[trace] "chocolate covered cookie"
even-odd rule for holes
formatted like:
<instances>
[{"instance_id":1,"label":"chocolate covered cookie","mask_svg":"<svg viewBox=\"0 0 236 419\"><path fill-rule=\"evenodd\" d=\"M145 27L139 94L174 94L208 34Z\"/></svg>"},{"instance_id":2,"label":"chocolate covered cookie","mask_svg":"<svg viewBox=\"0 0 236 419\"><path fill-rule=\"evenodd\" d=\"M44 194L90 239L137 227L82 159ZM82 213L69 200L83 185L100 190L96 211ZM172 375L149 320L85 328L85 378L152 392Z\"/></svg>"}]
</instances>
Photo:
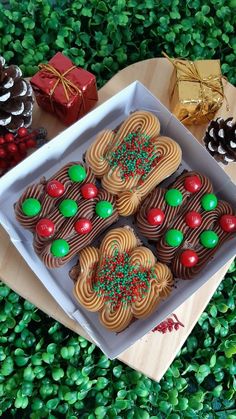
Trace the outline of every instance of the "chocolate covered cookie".
<instances>
[{"instance_id":1,"label":"chocolate covered cookie","mask_svg":"<svg viewBox=\"0 0 236 419\"><path fill-rule=\"evenodd\" d=\"M150 240L156 243L157 254L160 261L169 265L175 277L186 279L191 279L203 268L222 244L236 233L236 217L234 211L229 203L218 199L213 192L213 188L209 179L200 172L186 172L179 176L173 184L167 189L161 188L157 188L144 200L137 214L136 219L137 225L141 233Z\"/></svg>"},{"instance_id":2,"label":"chocolate covered cookie","mask_svg":"<svg viewBox=\"0 0 236 419\"><path fill-rule=\"evenodd\" d=\"M84 163L78 162L69 162L49 179L42 178L38 183L29 186L23 193L15 205L15 212L18 222L25 228L31 231L34 235L33 242L34 250L48 268L54 268L62 266L70 260L78 251L87 246L103 231L118 219L118 213L116 209L116 201L114 196L107 191L96 186L95 182L95 178L91 170Z\"/></svg>"}]
</instances>

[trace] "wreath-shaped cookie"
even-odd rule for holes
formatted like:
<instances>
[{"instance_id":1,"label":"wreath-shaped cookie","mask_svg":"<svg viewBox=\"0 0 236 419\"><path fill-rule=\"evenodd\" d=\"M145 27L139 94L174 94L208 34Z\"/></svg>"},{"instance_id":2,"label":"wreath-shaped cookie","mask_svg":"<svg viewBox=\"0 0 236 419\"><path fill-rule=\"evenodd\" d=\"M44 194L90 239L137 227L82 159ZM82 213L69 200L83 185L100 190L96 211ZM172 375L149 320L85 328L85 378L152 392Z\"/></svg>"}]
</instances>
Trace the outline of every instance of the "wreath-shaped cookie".
<instances>
[{"instance_id":1,"label":"wreath-shaped cookie","mask_svg":"<svg viewBox=\"0 0 236 419\"><path fill-rule=\"evenodd\" d=\"M168 267L164 264L156 262L156 259L150 249L140 245L141 244L131 228L127 227L121 227L109 231L103 239L99 249L94 247L88 247L83 249L79 254L79 260L76 266L71 269L70 274L71 278L76 281L74 291L75 296L81 305L88 310L94 312L99 312L99 318L102 325L113 332L119 332L123 330L131 323L134 318L140 319L145 318L155 311L161 299L166 298L170 293L173 287L173 277Z\"/></svg>"},{"instance_id":2,"label":"wreath-shaped cookie","mask_svg":"<svg viewBox=\"0 0 236 419\"><path fill-rule=\"evenodd\" d=\"M120 215L126 216L135 213L140 203L152 190L157 185L177 169L181 161L182 154L179 145L174 141L167 137L159 136L160 132L160 124L158 120L152 113L145 111L137 111L130 115L122 124L117 131L107 130L101 132L86 153L86 161L91 168L94 174L101 179L102 185L110 193L118 195L117 204L117 208Z\"/></svg>"}]
</instances>

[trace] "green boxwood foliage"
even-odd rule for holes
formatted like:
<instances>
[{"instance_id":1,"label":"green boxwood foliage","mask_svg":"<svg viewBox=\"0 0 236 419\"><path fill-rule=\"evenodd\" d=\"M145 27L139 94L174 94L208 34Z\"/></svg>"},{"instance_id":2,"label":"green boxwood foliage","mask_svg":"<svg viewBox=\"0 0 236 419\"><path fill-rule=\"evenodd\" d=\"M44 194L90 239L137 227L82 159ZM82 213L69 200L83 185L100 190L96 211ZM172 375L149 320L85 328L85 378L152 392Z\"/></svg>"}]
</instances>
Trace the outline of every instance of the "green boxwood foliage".
<instances>
[{"instance_id":1,"label":"green boxwood foliage","mask_svg":"<svg viewBox=\"0 0 236 419\"><path fill-rule=\"evenodd\" d=\"M209 419L234 419L236 412L235 400L236 390L235 376L236 372L235 353L236 353L235 310L236 264L234 263L218 288L212 300L179 354L160 382L156 383L138 372L133 370L116 360L111 361L94 345L73 333L37 309L30 303L25 301L0 282L0 416L33 419L45 418L88 419L104 418L165 419L198 418Z\"/></svg>"},{"instance_id":2,"label":"green boxwood foliage","mask_svg":"<svg viewBox=\"0 0 236 419\"><path fill-rule=\"evenodd\" d=\"M191 59L220 58L222 63L222 71L232 83L236 82L235 70L236 66L236 43L235 30L236 0L189 0L185 1L173 0L112 0L108 1L96 0L59 0L55 1L47 0L10 0L8 9L0 4L0 54L4 55L7 61L20 65L26 76L34 74L37 70L37 66L40 62L49 60L57 51L62 51L73 60L76 65L86 67L97 75L99 87L120 69L139 60L160 56L163 49L172 57L180 56Z\"/></svg>"}]
</instances>

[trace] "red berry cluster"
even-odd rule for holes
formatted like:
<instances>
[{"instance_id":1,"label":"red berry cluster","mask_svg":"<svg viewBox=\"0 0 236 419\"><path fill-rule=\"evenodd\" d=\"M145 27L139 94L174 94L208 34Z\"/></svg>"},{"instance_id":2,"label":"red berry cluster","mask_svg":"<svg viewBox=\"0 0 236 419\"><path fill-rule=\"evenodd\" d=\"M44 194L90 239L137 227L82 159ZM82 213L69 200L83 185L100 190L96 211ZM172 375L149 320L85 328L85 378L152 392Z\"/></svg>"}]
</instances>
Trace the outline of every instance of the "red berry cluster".
<instances>
[{"instance_id":1,"label":"red berry cluster","mask_svg":"<svg viewBox=\"0 0 236 419\"><path fill-rule=\"evenodd\" d=\"M46 136L46 131L43 129L39 129L32 131L22 127L17 130L16 136L9 132L3 136L0 136L0 175L3 175L5 172L25 158L29 149L37 148L39 138L42 141Z\"/></svg>"},{"instance_id":2,"label":"red berry cluster","mask_svg":"<svg viewBox=\"0 0 236 419\"><path fill-rule=\"evenodd\" d=\"M175 314L172 314L173 318L174 316L175 321L170 317L165 320L156 326L152 331L152 332L156 332L157 331L163 334L167 333L168 331L171 332L174 330L178 330L180 326L183 327L185 326L179 321L179 320Z\"/></svg>"}]
</instances>

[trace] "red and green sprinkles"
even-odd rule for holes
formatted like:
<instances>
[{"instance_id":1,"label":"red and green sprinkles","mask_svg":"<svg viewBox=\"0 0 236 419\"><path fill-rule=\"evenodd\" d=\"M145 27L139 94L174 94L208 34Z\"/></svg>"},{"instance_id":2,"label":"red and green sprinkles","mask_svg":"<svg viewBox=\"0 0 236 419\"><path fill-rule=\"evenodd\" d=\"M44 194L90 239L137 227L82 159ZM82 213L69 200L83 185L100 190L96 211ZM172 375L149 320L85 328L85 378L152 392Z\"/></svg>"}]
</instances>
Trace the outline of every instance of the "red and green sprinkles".
<instances>
[{"instance_id":1,"label":"red and green sprinkles","mask_svg":"<svg viewBox=\"0 0 236 419\"><path fill-rule=\"evenodd\" d=\"M119 167L121 175L122 180L126 180L131 177L140 176L143 182L147 176L152 169L155 165L158 159L155 152L155 145L152 139L147 135L143 133L138 132L134 132L129 134L122 140L121 144L117 147L115 151L111 153L108 159L109 164L113 168Z\"/></svg>"},{"instance_id":2,"label":"red and green sprinkles","mask_svg":"<svg viewBox=\"0 0 236 419\"><path fill-rule=\"evenodd\" d=\"M93 282L93 289L97 292L99 297L104 297L106 302L110 304L115 310L119 307L121 303L126 304L132 303L145 296L150 286L150 279L155 277L153 268L148 270L138 265L134 265L130 264L130 257L129 253L119 253L117 250L116 254L111 257L105 257L97 272Z\"/></svg>"}]
</instances>

